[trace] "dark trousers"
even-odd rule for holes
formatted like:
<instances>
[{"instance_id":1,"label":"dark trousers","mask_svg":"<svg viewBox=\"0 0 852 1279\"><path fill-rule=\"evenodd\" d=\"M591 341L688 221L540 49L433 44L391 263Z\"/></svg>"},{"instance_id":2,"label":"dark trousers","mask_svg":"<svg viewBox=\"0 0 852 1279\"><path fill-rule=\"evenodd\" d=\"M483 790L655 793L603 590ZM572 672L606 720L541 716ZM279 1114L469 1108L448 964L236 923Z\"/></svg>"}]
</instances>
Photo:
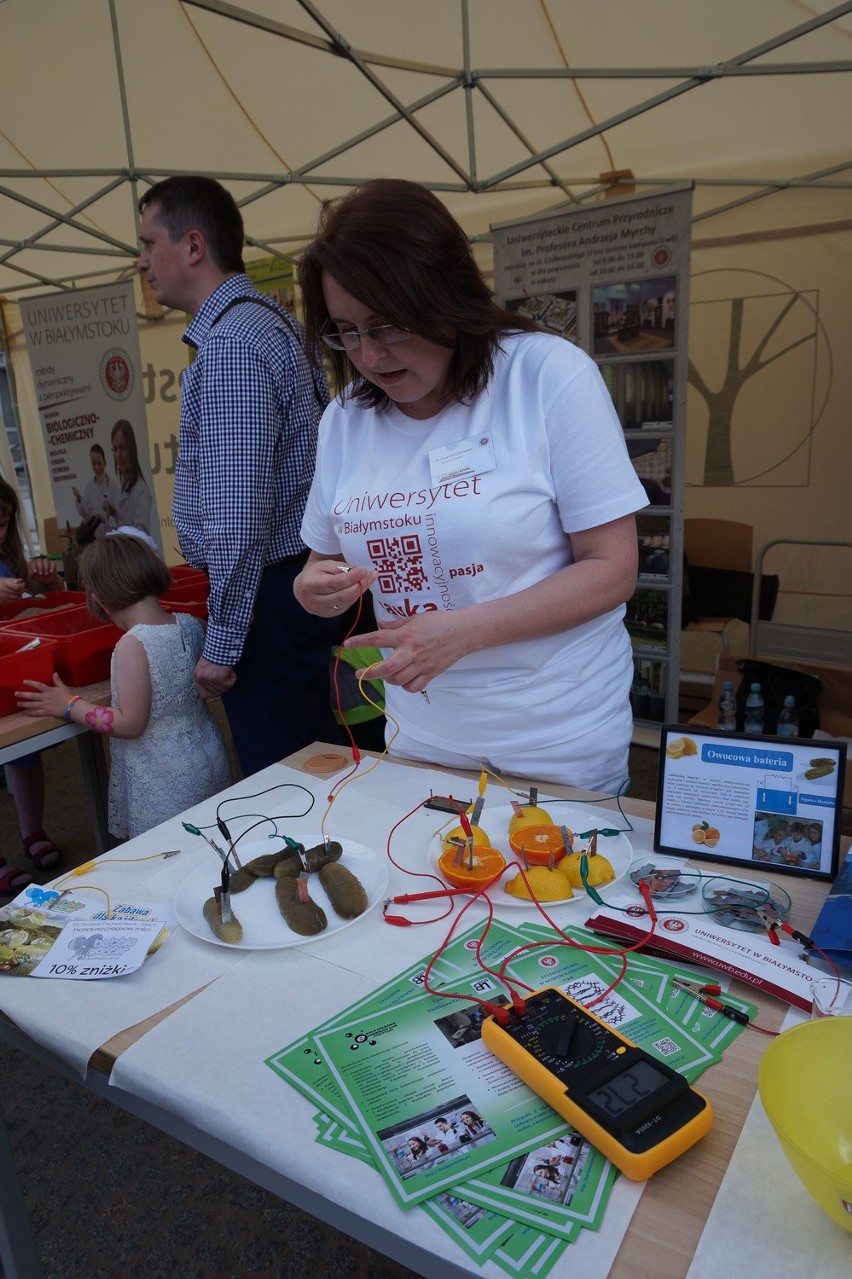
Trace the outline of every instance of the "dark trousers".
<instances>
[{"instance_id":1,"label":"dark trousers","mask_svg":"<svg viewBox=\"0 0 852 1279\"><path fill-rule=\"evenodd\" d=\"M235 667L236 683L222 698L244 776L255 773L315 740L338 742L342 740L330 708L329 660L335 622L306 613L293 595L293 583L307 557L307 552L264 569L255 603L254 616L242 655Z\"/></svg>"}]
</instances>

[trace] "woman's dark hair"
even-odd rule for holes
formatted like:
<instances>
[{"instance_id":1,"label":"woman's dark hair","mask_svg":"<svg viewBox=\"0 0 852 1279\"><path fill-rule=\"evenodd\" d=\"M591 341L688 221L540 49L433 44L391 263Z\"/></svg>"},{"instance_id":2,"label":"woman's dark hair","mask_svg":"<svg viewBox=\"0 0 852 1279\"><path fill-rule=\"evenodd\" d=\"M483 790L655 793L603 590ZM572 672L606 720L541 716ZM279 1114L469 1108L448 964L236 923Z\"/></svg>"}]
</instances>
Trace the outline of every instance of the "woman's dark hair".
<instances>
[{"instance_id":1,"label":"woman's dark hair","mask_svg":"<svg viewBox=\"0 0 852 1279\"><path fill-rule=\"evenodd\" d=\"M137 444L134 430L130 422L125 419L119 419L112 429L110 439L114 441L116 434L120 432L130 453L130 466L129 475L125 476L121 475L116 464L115 471L121 482L122 492L129 492L140 478L146 484L142 474L138 456Z\"/></svg>"},{"instance_id":2,"label":"woman's dark hair","mask_svg":"<svg viewBox=\"0 0 852 1279\"><path fill-rule=\"evenodd\" d=\"M140 213L149 208L154 221L165 227L172 242L177 243L193 228L203 233L216 266L223 272L240 272L244 270L243 260L244 230L242 217L233 196L220 183L209 177L188 175L168 177L153 186L137 201Z\"/></svg>"},{"instance_id":3,"label":"woman's dark hair","mask_svg":"<svg viewBox=\"0 0 852 1279\"><path fill-rule=\"evenodd\" d=\"M317 349L321 333L329 318L322 289L322 277L325 272L382 321L409 329L412 333L453 351L444 391L452 399L466 403L485 387L493 373L495 351L504 332L535 329L535 324L526 317L500 309L475 262L464 231L437 197L417 183L398 179L376 179L364 183L340 199L323 205L317 235L300 260L298 271L308 349ZM387 394L356 372L344 351L327 351L338 392L351 383L346 394L365 406L382 407L391 402Z\"/></svg>"},{"instance_id":4,"label":"woman's dark hair","mask_svg":"<svg viewBox=\"0 0 852 1279\"><path fill-rule=\"evenodd\" d=\"M160 596L170 588L172 580L170 571L156 553L139 538L129 534L112 533L85 546L79 561L79 577L86 594L89 611L96 617L102 620L108 616L94 598L113 612L127 608L150 596Z\"/></svg>"},{"instance_id":5,"label":"woman's dark hair","mask_svg":"<svg viewBox=\"0 0 852 1279\"><path fill-rule=\"evenodd\" d=\"M12 571L16 577L27 580L27 562L19 530L18 521L20 506L16 490L0 477L0 515L10 517L4 538L0 542L0 558Z\"/></svg>"}]
</instances>

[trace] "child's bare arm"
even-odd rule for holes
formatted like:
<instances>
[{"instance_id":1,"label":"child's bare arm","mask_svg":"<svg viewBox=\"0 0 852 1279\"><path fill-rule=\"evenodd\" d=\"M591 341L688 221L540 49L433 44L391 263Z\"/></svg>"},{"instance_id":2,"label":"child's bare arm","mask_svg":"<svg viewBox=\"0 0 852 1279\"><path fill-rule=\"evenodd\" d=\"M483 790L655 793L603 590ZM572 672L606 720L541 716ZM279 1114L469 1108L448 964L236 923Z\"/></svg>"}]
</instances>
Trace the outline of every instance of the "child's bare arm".
<instances>
[{"instance_id":1,"label":"child's bare arm","mask_svg":"<svg viewBox=\"0 0 852 1279\"><path fill-rule=\"evenodd\" d=\"M115 649L115 676L116 690L121 708L94 704L81 697L54 675L52 686L31 680L24 681L27 688L15 694L21 709L31 716L48 715L87 726L94 731L125 739L137 739L147 726L151 707L150 673L144 647L134 636L124 635Z\"/></svg>"}]
</instances>

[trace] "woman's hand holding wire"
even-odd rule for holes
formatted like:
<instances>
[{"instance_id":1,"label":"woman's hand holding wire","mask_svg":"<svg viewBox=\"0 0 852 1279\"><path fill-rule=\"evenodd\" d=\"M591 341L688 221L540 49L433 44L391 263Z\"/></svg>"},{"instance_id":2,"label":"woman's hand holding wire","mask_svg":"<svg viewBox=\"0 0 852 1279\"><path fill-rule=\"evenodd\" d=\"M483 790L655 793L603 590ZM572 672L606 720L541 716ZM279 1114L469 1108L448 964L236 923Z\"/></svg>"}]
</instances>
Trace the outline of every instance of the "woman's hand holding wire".
<instances>
[{"instance_id":1,"label":"woman's hand holding wire","mask_svg":"<svg viewBox=\"0 0 852 1279\"><path fill-rule=\"evenodd\" d=\"M370 677L396 684L413 693L424 691L433 678L451 667L464 656L481 646L473 642L473 629L466 610L456 612L419 614L411 618L387 623L372 632L356 635L346 640L346 647L376 647L393 650L389 657L370 668Z\"/></svg>"},{"instance_id":2,"label":"woman's hand holding wire","mask_svg":"<svg viewBox=\"0 0 852 1279\"><path fill-rule=\"evenodd\" d=\"M294 582L294 592L302 607L312 614L324 617L333 617L336 613L345 611L358 600L363 590L367 589L376 579L376 574L370 570L344 564L341 560L316 558L309 560Z\"/></svg>"}]
</instances>

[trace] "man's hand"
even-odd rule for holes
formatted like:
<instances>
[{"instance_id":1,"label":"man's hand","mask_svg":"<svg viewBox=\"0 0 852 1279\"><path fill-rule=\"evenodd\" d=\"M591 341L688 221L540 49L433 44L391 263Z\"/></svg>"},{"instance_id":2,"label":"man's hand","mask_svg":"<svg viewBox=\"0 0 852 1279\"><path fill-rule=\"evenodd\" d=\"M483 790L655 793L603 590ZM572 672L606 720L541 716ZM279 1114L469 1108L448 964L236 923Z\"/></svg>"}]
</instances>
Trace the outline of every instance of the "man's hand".
<instances>
[{"instance_id":1,"label":"man's hand","mask_svg":"<svg viewBox=\"0 0 852 1279\"><path fill-rule=\"evenodd\" d=\"M206 701L220 696L232 687L236 681L236 676L233 667L220 665L210 662L202 657L197 664L194 673L194 680L200 696Z\"/></svg>"}]
</instances>

